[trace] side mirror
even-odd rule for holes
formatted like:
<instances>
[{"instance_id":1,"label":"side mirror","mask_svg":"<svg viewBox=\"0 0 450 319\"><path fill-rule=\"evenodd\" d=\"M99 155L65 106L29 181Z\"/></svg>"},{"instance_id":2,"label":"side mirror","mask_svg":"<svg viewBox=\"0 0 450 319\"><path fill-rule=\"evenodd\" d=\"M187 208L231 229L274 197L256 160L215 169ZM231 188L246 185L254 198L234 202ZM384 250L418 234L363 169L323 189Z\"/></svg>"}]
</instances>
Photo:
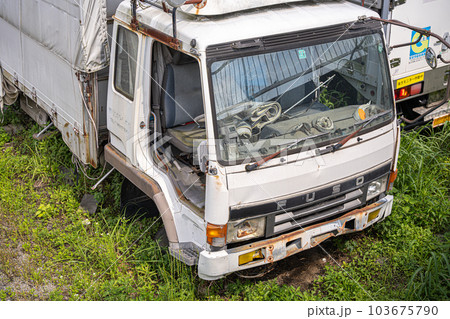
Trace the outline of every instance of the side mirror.
<instances>
[{"instance_id":1,"label":"side mirror","mask_svg":"<svg viewBox=\"0 0 450 319\"><path fill-rule=\"evenodd\" d=\"M425 57L426 61L429 66L433 69L435 69L437 66L437 57L435 51L430 47L426 50Z\"/></svg>"}]
</instances>

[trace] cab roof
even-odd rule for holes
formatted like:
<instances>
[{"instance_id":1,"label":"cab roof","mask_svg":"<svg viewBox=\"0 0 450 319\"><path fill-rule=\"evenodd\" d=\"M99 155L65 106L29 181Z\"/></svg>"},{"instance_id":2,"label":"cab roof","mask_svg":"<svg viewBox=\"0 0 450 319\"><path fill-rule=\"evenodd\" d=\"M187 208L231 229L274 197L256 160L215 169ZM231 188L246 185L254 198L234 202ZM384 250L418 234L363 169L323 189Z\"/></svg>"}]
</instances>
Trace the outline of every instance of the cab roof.
<instances>
[{"instance_id":1,"label":"cab roof","mask_svg":"<svg viewBox=\"0 0 450 319\"><path fill-rule=\"evenodd\" d=\"M183 44L183 48L188 51L190 47L191 40L195 38L199 52L205 51L208 46L229 42L253 38L336 25L356 21L361 16L374 16L375 12L357 5L344 1L317 0L319 1L304 1L297 3L278 4L273 6L247 10L229 14L210 16L196 16L182 12L177 12L177 37ZM156 7L150 5L143 7L138 5L137 18L140 23L163 32L168 35L172 36L172 15ZM131 24L131 8L130 1L123 1L116 11L116 18L126 23Z\"/></svg>"}]
</instances>

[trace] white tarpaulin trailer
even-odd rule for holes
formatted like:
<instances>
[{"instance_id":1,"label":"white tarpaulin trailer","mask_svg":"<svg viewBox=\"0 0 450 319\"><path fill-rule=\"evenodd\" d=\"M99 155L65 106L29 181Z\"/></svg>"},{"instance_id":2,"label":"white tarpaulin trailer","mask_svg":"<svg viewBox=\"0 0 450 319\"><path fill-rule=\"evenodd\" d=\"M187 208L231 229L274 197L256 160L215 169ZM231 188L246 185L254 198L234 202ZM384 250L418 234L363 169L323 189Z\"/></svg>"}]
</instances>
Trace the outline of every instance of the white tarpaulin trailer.
<instances>
[{"instance_id":1,"label":"white tarpaulin trailer","mask_svg":"<svg viewBox=\"0 0 450 319\"><path fill-rule=\"evenodd\" d=\"M21 97L21 107L43 126L50 116L54 125L61 131L64 140L71 150L82 162L97 166L98 139L106 125L106 104L108 69L110 54L110 47L108 37L108 18L112 16L121 0L1 0L0 5L0 63L5 78L16 85L25 95Z\"/></svg>"}]
</instances>

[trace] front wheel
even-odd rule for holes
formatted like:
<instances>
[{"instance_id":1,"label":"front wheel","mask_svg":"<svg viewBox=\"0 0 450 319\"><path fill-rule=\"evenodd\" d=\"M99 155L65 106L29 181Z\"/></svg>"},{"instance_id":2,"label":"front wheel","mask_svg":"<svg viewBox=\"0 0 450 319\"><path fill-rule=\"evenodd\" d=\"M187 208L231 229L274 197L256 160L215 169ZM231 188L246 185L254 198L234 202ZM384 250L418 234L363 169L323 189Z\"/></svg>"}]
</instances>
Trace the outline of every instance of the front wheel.
<instances>
[{"instance_id":1,"label":"front wheel","mask_svg":"<svg viewBox=\"0 0 450 319\"><path fill-rule=\"evenodd\" d=\"M121 211L125 214L126 218L143 217L155 217L159 216L159 212L157 207L155 203L144 193L131 182L127 179L124 179L121 189Z\"/></svg>"},{"instance_id":2,"label":"front wheel","mask_svg":"<svg viewBox=\"0 0 450 319\"><path fill-rule=\"evenodd\" d=\"M161 226L161 227L156 233L154 237L154 239L158 244L161 247L169 247L169 242L164 226Z\"/></svg>"}]
</instances>

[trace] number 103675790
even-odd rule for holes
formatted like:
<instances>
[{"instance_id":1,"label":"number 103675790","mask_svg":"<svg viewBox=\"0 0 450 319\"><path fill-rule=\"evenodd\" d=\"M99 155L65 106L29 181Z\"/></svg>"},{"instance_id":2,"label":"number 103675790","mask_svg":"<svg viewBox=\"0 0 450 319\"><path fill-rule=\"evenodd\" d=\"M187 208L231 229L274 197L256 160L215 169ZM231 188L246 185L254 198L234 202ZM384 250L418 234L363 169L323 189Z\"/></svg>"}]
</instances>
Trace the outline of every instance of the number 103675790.
<instances>
[{"instance_id":1,"label":"number 103675790","mask_svg":"<svg viewBox=\"0 0 450 319\"><path fill-rule=\"evenodd\" d=\"M436 316L438 313L438 306L421 306L417 305L415 306L369 306L369 315L378 316L382 315L385 316L389 315L394 316Z\"/></svg>"}]
</instances>

